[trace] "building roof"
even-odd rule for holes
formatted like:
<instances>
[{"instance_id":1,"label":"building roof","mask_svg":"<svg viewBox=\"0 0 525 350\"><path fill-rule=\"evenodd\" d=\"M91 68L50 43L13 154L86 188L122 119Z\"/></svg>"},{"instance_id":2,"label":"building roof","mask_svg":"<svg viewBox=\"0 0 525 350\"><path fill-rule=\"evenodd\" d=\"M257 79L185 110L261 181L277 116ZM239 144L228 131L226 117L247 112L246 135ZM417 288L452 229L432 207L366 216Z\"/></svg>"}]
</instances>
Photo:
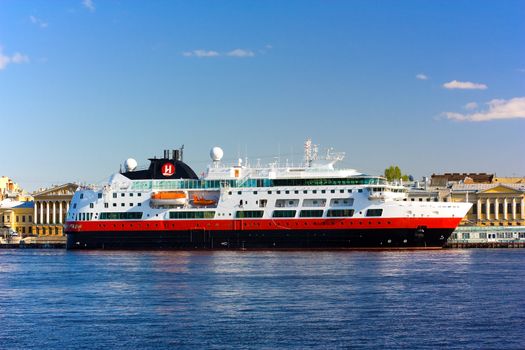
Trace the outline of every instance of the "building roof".
<instances>
[{"instance_id":1,"label":"building roof","mask_svg":"<svg viewBox=\"0 0 525 350\"><path fill-rule=\"evenodd\" d=\"M467 184L458 183L452 185L452 192L459 192L463 191L480 192L485 191L499 186L504 187L515 190L525 192L525 184L511 184L489 183L485 183L479 184L481 183Z\"/></svg>"},{"instance_id":2,"label":"building roof","mask_svg":"<svg viewBox=\"0 0 525 350\"><path fill-rule=\"evenodd\" d=\"M446 173L442 174L434 174L430 177L433 182L438 179L443 181L450 182L461 182L459 181L474 183L491 183L494 178L494 174L480 173Z\"/></svg>"},{"instance_id":3,"label":"building roof","mask_svg":"<svg viewBox=\"0 0 525 350\"><path fill-rule=\"evenodd\" d=\"M33 208L34 206L34 202L32 201L18 201L10 199L7 199L0 201L0 209L5 208L12 209L16 208L18 209L29 208Z\"/></svg>"}]
</instances>

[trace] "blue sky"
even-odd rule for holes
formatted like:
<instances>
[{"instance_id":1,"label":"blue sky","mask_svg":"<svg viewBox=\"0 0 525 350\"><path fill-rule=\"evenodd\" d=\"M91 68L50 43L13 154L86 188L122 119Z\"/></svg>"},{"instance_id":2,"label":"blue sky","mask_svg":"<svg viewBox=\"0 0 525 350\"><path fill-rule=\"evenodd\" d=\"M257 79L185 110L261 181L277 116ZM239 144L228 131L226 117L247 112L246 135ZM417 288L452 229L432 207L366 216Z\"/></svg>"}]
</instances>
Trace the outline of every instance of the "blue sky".
<instances>
[{"instance_id":1,"label":"blue sky","mask_svg":"<svg viewBox=\"0 0 525 350\"><path fill-rule=\"evenodd\" d=\"M343 165L369 173L380 173L392 163L417 177L445 171L495 172L498 176L525 176L525 1L116 1L78 0L49 2L2 0L0 6L0 121L2 125L0 175L8 175L28 190L70 181L97 183L105 180L129 156L144 164L149 156L161 155L163 149L185 145L185 159L199 173L206 167L210 147L218 145L224 149L226 162L245 156L265 162L280 154L282 160L301 160L304 140L309 137L322 147L333 147L347 154Z\"/></svg>"}]
</instances>

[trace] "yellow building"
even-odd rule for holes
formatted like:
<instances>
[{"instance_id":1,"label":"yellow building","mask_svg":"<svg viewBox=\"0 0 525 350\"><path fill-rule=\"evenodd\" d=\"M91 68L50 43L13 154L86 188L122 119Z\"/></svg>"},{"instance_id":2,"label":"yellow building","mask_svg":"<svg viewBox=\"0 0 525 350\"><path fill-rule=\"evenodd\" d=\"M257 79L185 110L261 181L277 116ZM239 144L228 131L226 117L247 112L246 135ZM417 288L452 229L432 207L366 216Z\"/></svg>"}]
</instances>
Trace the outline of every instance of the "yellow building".
<instances>
[{"instance_id":1,"label":"yellow building","mask_svg":"<svg viewBox=\"0 0 525 350\"><path fill-rule=\"evenodd\" d=\"M63 224L64 224L71 200L78 186L78 185L71 183L67 183L62 185L56 186L33 194L34 199L33 218L33 232L39 236L46 236L50 235L59 236L63 236Z\"/></svg>"},{"instance_id":2,"label":"yellow building","mask_svg":"<svg viewBox=\"0 0 525 350\"><path fill-rule=\"evenodd\" d=\"M11 197L15 196L15 197L20 193L22 193L22 190L20 188L13 180L6 176L2 176L1 178L0 176L0 200L2 200L8 197Z\"/></svg>"},{"instance_id":3,"label":"yellow building","mask_svg":"<svg viewBox=\"0 0 525 350\"><path fill-rule=\"evenodd\" d=\"M517 183L506 183L502 184L498 183L482 184L457 184L453 185L449 196L451 201L456 201L471 202L473 206L463 221L463 225L488 226L521 226L525 225L525 184Z\"/></svg>"},{"instance_id":4,"label":"yellow building","mask_svg":"<svg viewBox=\"0 0 525 350\"><path fill-rule=\"evenodd\" d=\"M0 227L11 232L16 232L21 238L33 235L33 202L29 201L19 201L7 199L0 202Z\"/></svg>"}]
</instances>

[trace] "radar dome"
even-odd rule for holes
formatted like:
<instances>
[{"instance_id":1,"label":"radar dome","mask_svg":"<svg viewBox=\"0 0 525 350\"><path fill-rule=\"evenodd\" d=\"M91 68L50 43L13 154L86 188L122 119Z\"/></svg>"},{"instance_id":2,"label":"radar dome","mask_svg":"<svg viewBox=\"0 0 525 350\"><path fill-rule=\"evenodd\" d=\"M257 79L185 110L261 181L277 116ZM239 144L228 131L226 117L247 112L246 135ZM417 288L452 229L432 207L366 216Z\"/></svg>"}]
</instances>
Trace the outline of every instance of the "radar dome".
<instances>
[{"instance_id":1,"label":"radar dome","mask_svg":"<svg viewBox=\"0 0 525 350\"><path fill-rule=\"evenodd\" d=\"M124 164L126 171L131 171L135 170L138 164L136 160L132 158L130 158L126 160Z\"/></svg>"},{"instance_id":2,"label":"radar dome","mask_svg":"<svg viewBox=\"0 0 525 350\"><path fill-rule=\"evenodd\" d=\"M220 161L222 158L224 153L222 149L219 147L213 147L210 152L210 156L213 161Z\"/></svg>"}]
</instances>

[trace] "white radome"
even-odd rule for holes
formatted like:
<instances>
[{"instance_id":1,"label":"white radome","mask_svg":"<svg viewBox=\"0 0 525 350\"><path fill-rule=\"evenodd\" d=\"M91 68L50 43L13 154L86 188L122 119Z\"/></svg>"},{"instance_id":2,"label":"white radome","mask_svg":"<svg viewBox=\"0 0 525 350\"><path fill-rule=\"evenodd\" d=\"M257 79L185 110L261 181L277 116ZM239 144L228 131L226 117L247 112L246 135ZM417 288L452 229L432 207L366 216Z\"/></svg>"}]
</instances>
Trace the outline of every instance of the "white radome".
<instances>
[{"instance_id":1,"label":"white radome","mask_svg":"<svg viewBox=\"0 0 525 350\"><path fill-rule=\"evenodd\" d=\"M136 160L132 158L128 158L125 162L124 164L126 171L131 171L135 170L138 164Z\"/></svg>"},{"instance_id":2,"label":"white radome","mask_svg":"<svg viewBox=\"0 0 525 350\"><path fill-rule=\"evenodd\" d=\"M215 146L217 147L213 147L210 152L210 156L213 161L220 161L222 158L224 154L223 150L219 147Z\"/></svg>"}]
</instances>

